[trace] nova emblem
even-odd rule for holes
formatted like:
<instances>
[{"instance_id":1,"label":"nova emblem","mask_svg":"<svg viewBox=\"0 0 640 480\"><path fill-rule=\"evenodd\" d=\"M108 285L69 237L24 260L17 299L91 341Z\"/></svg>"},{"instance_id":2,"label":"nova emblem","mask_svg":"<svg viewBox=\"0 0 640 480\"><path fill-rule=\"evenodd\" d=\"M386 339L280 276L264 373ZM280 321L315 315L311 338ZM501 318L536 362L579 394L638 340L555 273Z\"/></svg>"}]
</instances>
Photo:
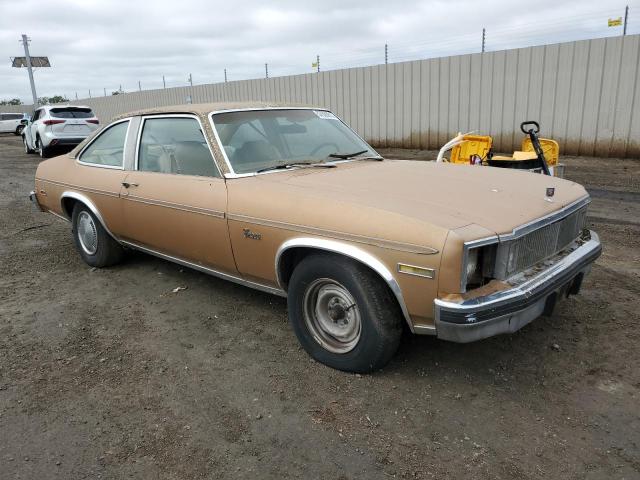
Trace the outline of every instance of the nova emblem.
<instances>
[{"instance_id":1,"label":"nova emblem","mask_svg":"<svg viewBox=\"0 0 640 480\"><path fill-rule=\"evenodd\" d=\"M249 229L243 229L243 234L245 238L250 239L257 240L261 240L262 236L260 233L253 232Z\"/></svg>"},{"instance_id":2,"label":"nova emblem","mask_svg":"<svg viewBox=\"0 0 640 480\"><path fill-rule=\"evenodd\" d=\"M549 197L553 197L555 193L555 188L553 187L550 187L546 188L546 196Z\"/></svg>"}]
</instances>

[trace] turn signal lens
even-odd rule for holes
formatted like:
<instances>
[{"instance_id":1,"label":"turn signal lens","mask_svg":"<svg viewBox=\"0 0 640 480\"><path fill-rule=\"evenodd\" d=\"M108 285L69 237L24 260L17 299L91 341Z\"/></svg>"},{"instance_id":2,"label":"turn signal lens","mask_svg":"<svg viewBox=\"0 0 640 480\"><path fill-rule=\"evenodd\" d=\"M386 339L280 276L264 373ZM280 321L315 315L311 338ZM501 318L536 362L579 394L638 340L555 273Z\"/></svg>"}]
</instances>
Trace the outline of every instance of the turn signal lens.
<instances>
[{"instance_id":1,"label":"turn signal lens","mask_svg":"<svg viewBox=\"0 0 640 480\"><path fill-rule=\"evenodd\" d=\"M414 266L400 263L398 265L398 272L433 279L435 274L435 270L430 268Z\"/></svg>"}]
</instances>

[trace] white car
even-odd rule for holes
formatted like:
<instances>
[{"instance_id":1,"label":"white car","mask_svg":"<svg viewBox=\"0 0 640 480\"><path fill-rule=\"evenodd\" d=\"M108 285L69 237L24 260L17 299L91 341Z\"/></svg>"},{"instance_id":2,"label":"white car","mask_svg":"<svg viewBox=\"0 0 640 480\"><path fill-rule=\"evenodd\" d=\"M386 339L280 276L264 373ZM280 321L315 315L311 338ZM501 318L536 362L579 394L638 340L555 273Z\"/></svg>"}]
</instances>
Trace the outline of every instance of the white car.
<instances>
[{"instance_id":1,"label":"white car","mask_svg":"<svg viewBox=\"0 0 640 480\"><path fill-rule=\"evenodd\" d=\"M24 126L23 120L29 119L26 115L22 113L0 113L0 133L13 133L16 135L20 135L22 130Z\"/></svg>"},{"instance_id":2,"label":"white car","mask_svg":"<svg viewBox=\"0 0 640 480\"><path fill-rule=\"evenodd\" d=\"M31 120L22 132L24 147L26 153L38 152L42 158L47 158L54 147L63 146L73 147L81 142L99 127L99 121L89 106L63 105L48 105L37 108L34 112Z\"/></svg>"}]
</instances>

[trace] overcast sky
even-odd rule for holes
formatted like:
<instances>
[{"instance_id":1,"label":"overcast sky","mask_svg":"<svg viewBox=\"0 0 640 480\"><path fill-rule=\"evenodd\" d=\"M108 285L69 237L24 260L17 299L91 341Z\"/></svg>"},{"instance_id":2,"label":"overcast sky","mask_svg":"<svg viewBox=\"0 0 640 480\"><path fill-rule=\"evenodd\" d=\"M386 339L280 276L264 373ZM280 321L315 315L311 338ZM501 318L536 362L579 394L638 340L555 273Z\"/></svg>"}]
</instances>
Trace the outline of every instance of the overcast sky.
<instances>
[{"instance_id":1,"label":"overcast sky","mask_svg":"<svg viewBox=\"0 0 640 480\"><path fill-rule=\"evenodd\" d=\"M559 0L537 0L533 2L502 0L418 1L364 0L269 1L261 0L156 0L152 1L120 0L0 0L0 65L0 100L17 97L27 104L32 102L26 69L11 68L10 57L23 56L20 34L29 34L31 55L50 57L52 68L38 69L35 75L38 96L59 94L74 97L102 96L106 87L107 95L121 86L126 91L137 90L139 80L143 89L162 88L162 75L166 77L167 86L186 85L190 72L195 85L223 81L226 67L229 80L264 77L264 62L269 64L269 76L309 72L316 55L320 55L321 70L384 63L384 43L389 43L389 62L480 51L482 26L487 28L487 51L621 34L621 27L607 28L607 18L623 16L626 3L630 5L629 33L640 33L640 1Z\"/></svg>"}]
</instances>

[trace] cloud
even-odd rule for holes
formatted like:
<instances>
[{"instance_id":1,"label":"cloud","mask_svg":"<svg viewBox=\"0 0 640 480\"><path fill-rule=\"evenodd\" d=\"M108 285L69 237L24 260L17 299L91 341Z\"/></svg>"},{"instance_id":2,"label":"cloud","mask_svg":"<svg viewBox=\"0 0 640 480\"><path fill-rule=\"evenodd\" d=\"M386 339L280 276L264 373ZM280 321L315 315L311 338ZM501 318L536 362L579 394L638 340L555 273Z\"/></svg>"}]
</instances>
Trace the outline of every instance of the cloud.
<instances>
[{"instance_id":1,"label":"cloud","mask_svg":"<svg viewBox=\"0 0 640 480\"><path fill-rule=\"evenodd\" d=\"M264 63L268 63L271 76L309 72L316 55L320 55L322 69L382 63L384 59L384 44L389 43L389 60L394 61L479 51L482 26L487 27L487 47L491 50L590 37L619 34L617 30L605 28L607 18L622 15L625 3L604 6L596 0L562 2L539 0L534 7L506 0L405 1L355 0L302 2L298 0L256 1L156 0L152 2L137 2L129 0L58 0L54 2L0 0L0 58L8 59L0 67L0 99L18 97L29 104L31 99L26 70L10 68L8 57L22 56L22 46L18 41L22 32L30 35L32 55L49 55L53 68L37 70L35 78L39 96L61 94L86 98L90 89L94 96L118 89L135 90L141 81L143 89L161 88L163 74L169 86L186 85L190 73L196 83L222 82L225 67L230 80L264 76ZM630 4L633 14L640 11L640 5Z\"/></svg>"}]
</instances>

